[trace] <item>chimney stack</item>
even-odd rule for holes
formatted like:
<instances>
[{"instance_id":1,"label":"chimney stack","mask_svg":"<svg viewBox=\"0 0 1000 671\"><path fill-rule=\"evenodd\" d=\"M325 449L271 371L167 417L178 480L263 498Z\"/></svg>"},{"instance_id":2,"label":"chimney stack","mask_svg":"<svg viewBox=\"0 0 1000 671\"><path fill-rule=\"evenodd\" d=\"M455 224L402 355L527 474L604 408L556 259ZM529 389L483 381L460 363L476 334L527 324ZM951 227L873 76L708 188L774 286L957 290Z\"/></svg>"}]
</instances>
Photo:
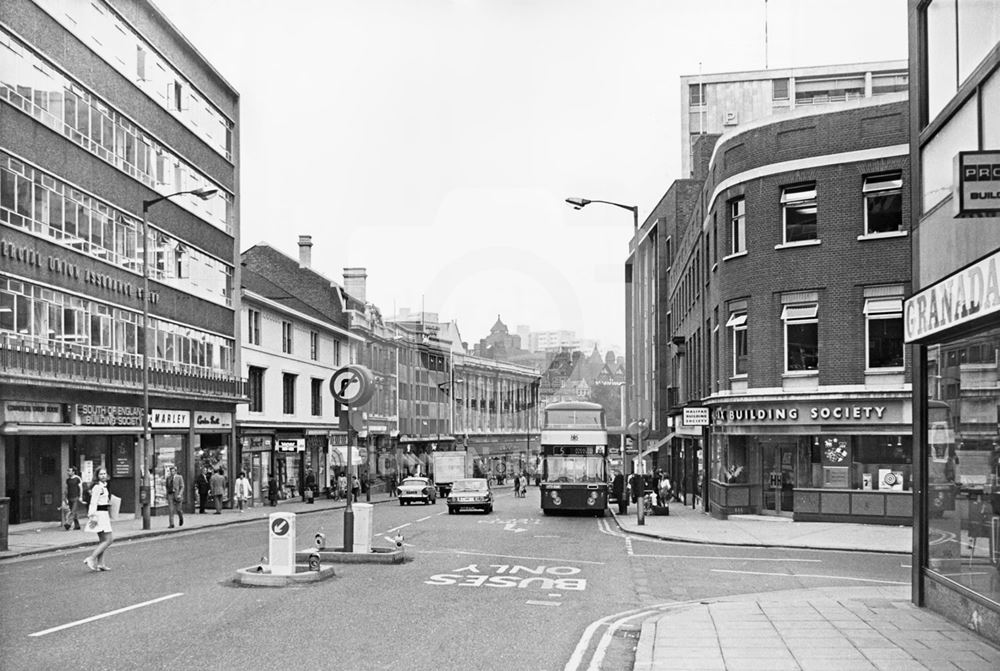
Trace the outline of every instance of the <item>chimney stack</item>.
<instances>
[{"instance_id":1,"label":"chimney stack","mask_svg":"<svg viewBox=\"0 0 1000 671\"><path fill-rule=\"evenodd\" d=\"M310 235L300 235L298 240L299 250L299 259L300 267L309 269L311 266L311 255L312 239Z\"/></svg>"},{"instance_id":2,"label":"chimney stack","mask_svg":"<svg viewBox=\"0 0 1000 671\"><path fill-rule=\"evenodd\" d=\"M366 279L367 277L366 268L362 267L343 268L344 287L347 293L363 303L366 303Z\"/></svg>"}]
</instances>

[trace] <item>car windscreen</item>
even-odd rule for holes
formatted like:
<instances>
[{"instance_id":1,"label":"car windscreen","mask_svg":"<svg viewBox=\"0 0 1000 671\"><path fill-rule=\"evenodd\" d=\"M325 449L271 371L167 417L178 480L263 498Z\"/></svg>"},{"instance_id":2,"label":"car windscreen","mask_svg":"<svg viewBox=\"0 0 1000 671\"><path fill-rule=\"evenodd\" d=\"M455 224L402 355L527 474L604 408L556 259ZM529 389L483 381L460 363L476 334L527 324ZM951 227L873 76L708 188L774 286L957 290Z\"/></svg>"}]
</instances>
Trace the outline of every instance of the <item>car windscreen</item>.
<instances>
[{"instance_id":1,"label":"car windscreen","mask_svg":"<svg viewBox=\"0 0 1000 671\"><path fill-rule=\"evenodd\" d=\"M488 490L488 484L484 481L458 481L453 484L451 491L454 492L484 492Z\"/></svg>"},{"instance_id":2,"label":"car windscreen","mask_svg":"<svg viewBox=\"0 0 1000 671\"><path fill-rule=\"evenodd\" d=\"M407 479L402 482L402 486L413 486L422 487L427 485L427 481L420 479Z\"/></svg>"}]
</instances>

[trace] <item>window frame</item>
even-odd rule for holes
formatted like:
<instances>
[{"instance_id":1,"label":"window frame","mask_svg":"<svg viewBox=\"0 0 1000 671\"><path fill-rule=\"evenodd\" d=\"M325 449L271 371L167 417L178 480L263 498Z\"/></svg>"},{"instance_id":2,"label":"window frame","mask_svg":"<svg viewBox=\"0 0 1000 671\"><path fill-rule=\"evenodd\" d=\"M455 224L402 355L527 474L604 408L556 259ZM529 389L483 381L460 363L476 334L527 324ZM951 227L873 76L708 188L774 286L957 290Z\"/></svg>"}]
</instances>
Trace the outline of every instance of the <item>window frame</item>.
<instances>
[{"instance_id":1,"label":"window frame","mask_svg":"<svg viewBox=\"0 0 1000 671\"><path fill-rule=\"evenodd\" d=\"M784 374L814 374L818 372L820 363L819 348L818 315L818 302L787 304L783 306L781 317L783 324L783 366ZM789 331L790 327L804 326L815 325L815 367L805 367L805 362L801 368L793 368L789 366L790 360L790 344Z\"/></svg>"},{"instance_id":2,"label":"window frame","mask_svg":"<svg viewBox=\"0 0 1000 671\"><path fill-rule=\"evenodd\" d=\"M732 362L732 378L748 378L749 358L748 333L747 321L749 316L745 310L732 311L725 327L732 329L731 340L733 357ZM740 362L742 362L744 370L740 371Z\"/></svg>"},{"instance_id":3,"label":"window frame","mask_svg":"<svg viewBox=\"0 0 1000 671\"><path fill-rule=\"evenodd\" d=\"M889 372L899 372L905 370L905 345L903 335L903 301L901 297L866 298L863 310L865 317L865 369L870 371ZM872 341L871 326L873 321L887 321L890 320L899 320L899 355L900 364L893 366L873 366L871 360Z\"/></svg>"},{"instance_id":4,"label":"window frame","mask_svg":"<svg viewBox=\"0 0 1000 671\"><path fill-rule=\"evenodd\" d=\"M310 331L310 359L314 361L319 361L319 356L320 345L319 340L319 333L315 331Z\"/></svg>"},{"instance_id":5,"label":"window frame","mask_svg":"<svg viewBox=\"0 0 1000 671\"><path fill-rule=\"evenodd\" d=\"M903 181L902 171L898 170L863 176L862 185L862 190L864 222L864 231L863 235L868 236L891 235L896 234L904 230L902 193ZM895 229L875 231L871 230L869 216L872 203L878 198L897 196L898 206L898 225Z\"/></svg>"},{"instance_id":6,"label":"window frame","mask_svg":"<svg viewBox=\"0 0 1000 671\"><path fill-rule=\"evenodd\" d=\"M292 322L283 319L281 323L282 331L282 353L287 354L293 354L294 350L293 346L294 334L293 326Z\"/></svg>"},{"instance_id":7,"label":"window frame","mask_svg":"<svg viewBox=\"0 0 1000 671\"><path fill-rule=\"evenodd\" d=\"M282 414L287 415L295 415L296 393L297 374L286 372L282 374Z\"/></svg>"},{"instance_id":8,"label":"window frame","mask_svg":"<svg viewBox=\"0 0 1000 671\"><path fill-rule=\"evenodd\" d=\"M311 378L311 415L314 417L321 417L323 412L322 394L323 380L318 378Z\"/></svg>"},{"instance_id":9,"label":"window frame","mask_svg":"<svg viewBox=\"0 0 1000 671\"><path fill-rule=\"evenodd\" d=\"M253 308L248 308L248 343L254 345L260 345L261 315L260 311Z\"/></svg>"},{"instance_id":10,"label":"window frame","mask_svg":"<svg viewBox=\"0 0 1000 671\"><path fill-rule=\"evenodd\" d=\"M746 253L746 205L744 196L740 196L732 199L728 202L729 208L730 250L730 255L734 255Z\"/></svg>"},{"instance_id":11,"label":"window frame","mask_svg":"<svg viewBox=\"0 0 1000 671\"><path fill-rule=\"evenodd\" d=\"M817 185L814 181L781 187L780 202L782 213L782 245L809 244L819 240L818 225ZM802 212L809 209L813 208L812 217L813 236L809 238L802 238L794 240L789 240L788 229L789 225L788 216L790 211Z\"/></svg>"},{"instance_id":12,"label":"window frame","mask_svg":"<svg viewBox=\"0 0 1000 671\"><path fill-rule=\"evenodd\" d=\"M248 366L248 393L249 399L248 408L248 412L253 412L262 413L264 410L264 380L266 372L266 368L255 366Z\"/></svg>"}]
</instances>

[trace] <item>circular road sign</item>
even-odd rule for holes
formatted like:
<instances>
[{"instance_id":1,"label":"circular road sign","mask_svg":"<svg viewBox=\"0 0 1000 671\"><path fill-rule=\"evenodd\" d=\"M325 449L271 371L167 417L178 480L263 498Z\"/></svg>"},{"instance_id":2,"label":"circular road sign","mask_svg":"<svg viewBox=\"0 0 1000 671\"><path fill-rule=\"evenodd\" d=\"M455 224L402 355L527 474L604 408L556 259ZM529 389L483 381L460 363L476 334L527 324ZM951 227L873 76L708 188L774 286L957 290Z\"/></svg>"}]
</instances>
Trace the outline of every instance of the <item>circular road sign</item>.
<instances>
[{"instance_id":1,"label":"circular road sign","mask_svg":"<svg viewBox=\"0 0 1000 671\"><path fill-rule=\"evenodd\" d=\"M330 385L331 393L337 401L350 406L358 406L367 403L374 393L374 378L370 370L364 366L350 365L338 369L331 378Z\"/></svg>"},{"instance_id":2,"label":"circular road sign","mask_svg":"<svg viewBox=\"0 0 1000 671\"><path fill-rule=\"evenodd\" d=\"M649 436L650 429L647 421L645 419L634 421L628 425L627 430L628 434L637 439L644 439Z\"/></svg>"},{"instance_id":3,"label":"circular road sign","mask_svg":"<svg viewBox=\"0 0 1000 671\"><path fill-rule=\"evenodd\" d=\"M271 531L274 536L284 536L290 531L290 525L287 519L281 518L273 519L270 524Z\"/></svg>"}]
</instances>

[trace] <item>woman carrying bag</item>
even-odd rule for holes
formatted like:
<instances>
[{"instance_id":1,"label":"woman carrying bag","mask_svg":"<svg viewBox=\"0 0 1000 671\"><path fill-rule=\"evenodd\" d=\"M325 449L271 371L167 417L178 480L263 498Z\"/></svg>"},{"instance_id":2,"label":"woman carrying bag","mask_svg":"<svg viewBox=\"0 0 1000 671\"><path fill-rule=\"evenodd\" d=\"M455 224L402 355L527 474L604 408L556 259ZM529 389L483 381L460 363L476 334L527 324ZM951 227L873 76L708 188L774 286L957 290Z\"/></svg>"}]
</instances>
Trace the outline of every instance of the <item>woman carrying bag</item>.
<instances>
[{"instance_id":1,"label":"woman carrying bag","mask_svg":"<svg viewBox=\"0 0 1000 671\"><path fill-rule=\"evenodd\" d=\"M106 571L111 570L104 563L104 554L112 542L113 538L111 521L113 517L117 517L117 509L120 504L120 498L111 494L107 485L109 478L107 470L100 467L97 471L97 478L90 491L89 521L85 528L86 532L97 533L99 542L92 553L83 561L91 571Z\"/></svg>"}]
</instances>

